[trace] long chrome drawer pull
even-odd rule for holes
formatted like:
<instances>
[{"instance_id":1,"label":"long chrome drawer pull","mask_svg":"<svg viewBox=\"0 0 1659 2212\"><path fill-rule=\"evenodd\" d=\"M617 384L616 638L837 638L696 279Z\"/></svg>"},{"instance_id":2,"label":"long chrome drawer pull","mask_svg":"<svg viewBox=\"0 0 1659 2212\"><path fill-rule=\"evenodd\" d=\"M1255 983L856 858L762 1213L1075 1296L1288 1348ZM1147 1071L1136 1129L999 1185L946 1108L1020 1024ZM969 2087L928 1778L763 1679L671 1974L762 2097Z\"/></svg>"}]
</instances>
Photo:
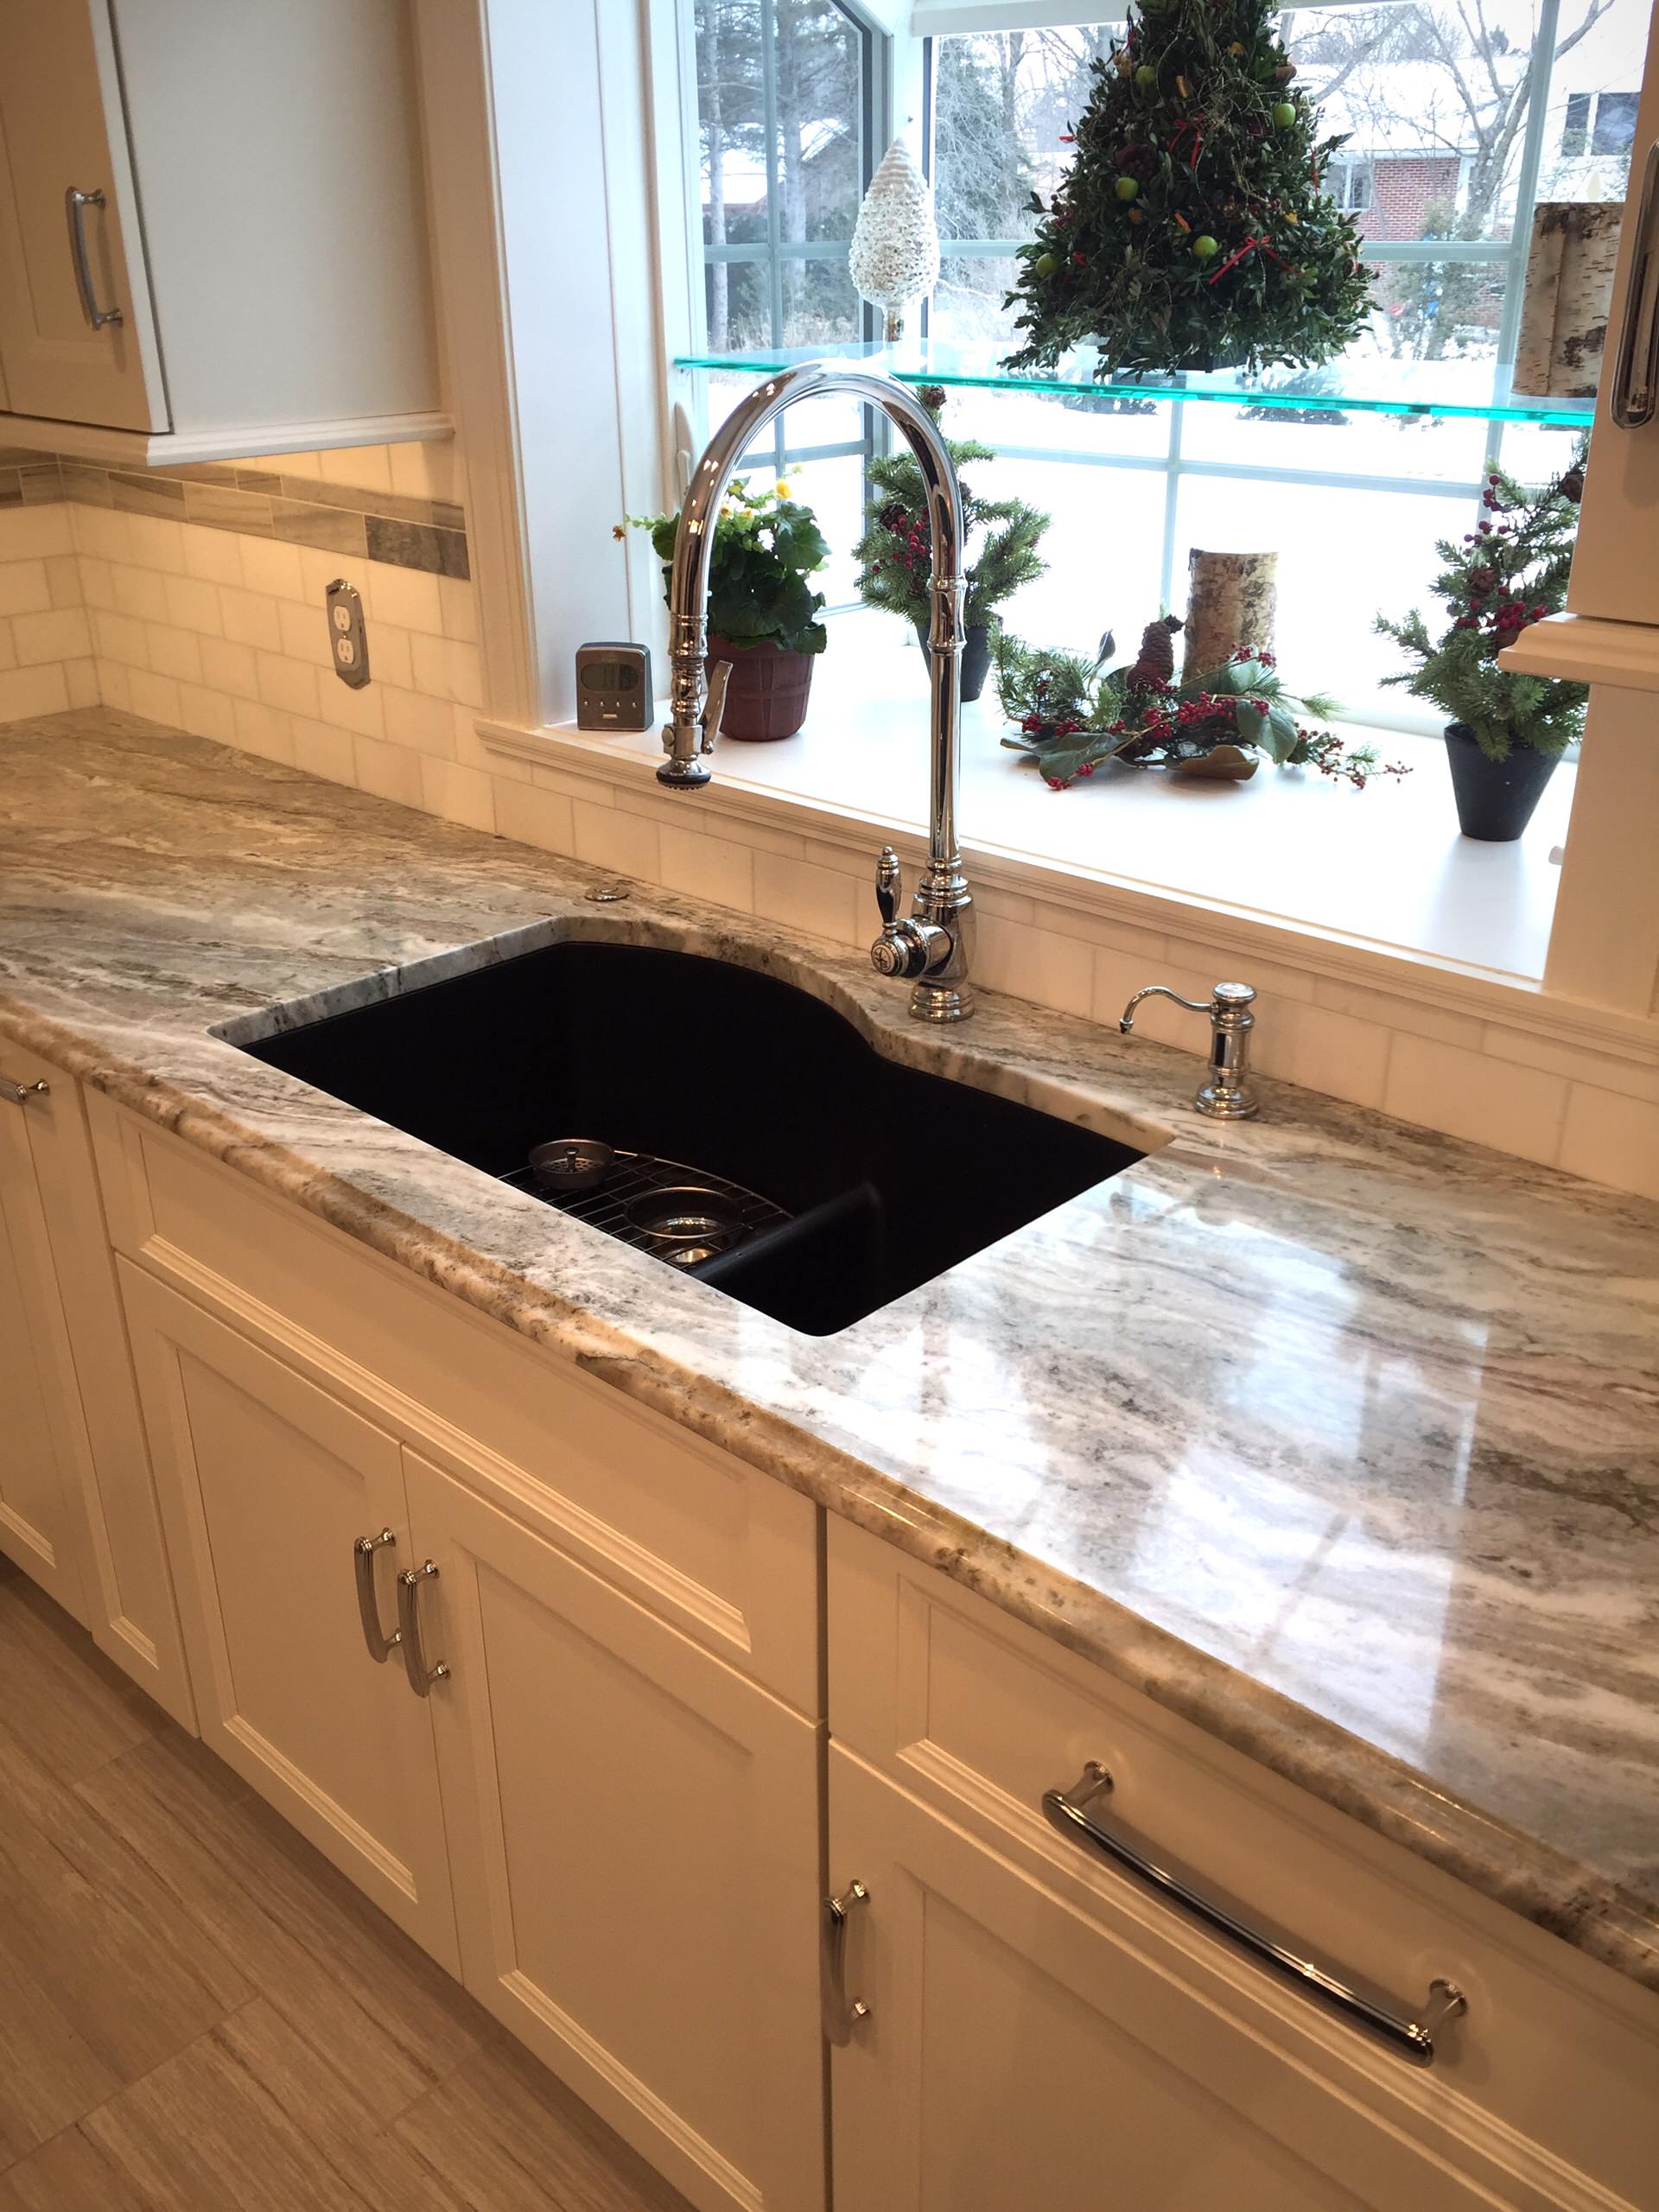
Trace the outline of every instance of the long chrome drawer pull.
<instances>
[{"instance_id":1,"label":"long chrome drawer pull","mask_svg":"<svg viewBox=\"0 0 1659 2212\"><path fill-rule=\"evenodd\" d=\"M50 1084L44 1080L24 1084L0 1075L0 1096L19 1106L26 1105L32 1097L49 1095Z\"/></svg>"},{"instance_id":2,"label":"long chrome drawer pull","mask_svg":"<svg viewBox=\"0 0 1659 2212\"><path fill-rule=\"evenodd\" d=\"M84 192L72 186L66 190L65 200L73 265L85 321L94 330L124 322L124 314L118 307L104 309L98 305L87 249L85 225L85 210L89 207L104 209L107 202L102 188Z\"/></svg>"},{"instance_id":3,"label":"long chrome drawer pull","mask_svg":"<svg viewBox=\"0 0 1659 2212\"><path fill-rule=\"evenodd\" d=\"M1654 236L1655 213L1659 212L1659 143L1649 149L1636 224L1624 315L1610 398L1610 410L1616 426L1627 429L1640 428L1651 420L1659 404L1659 245Z\"/></svg>"},{"instance_id":4,"label":"long chrome drawer pull","mask_svg":"<svg viewBox=\"0 0 1659 2212\"><path fill-rule=\"evenodd\" d=\"M849 2003L845 1992L846 1924L854 1908L869 1902L869 1892L862 1883L854 1879L842 1894L824 1900L823 1916L822 2003L824 2036L833 2044L842 2047L851 2041L856 2025L871 2016L868 2005L857 1999Z\"/></svg>"},{"instance_id":5,"label":"long chrome drawer pull","mask_svg":"<svg viewBox=\"0 0 1659 2212\"><path fill-rule=\"evenodd\" d=\"M385 1635L381 1627L375 1582L375 1556L379 1550L394 1547L397 1540L391 1529L384 1528L377 1536L357 1538L353 1548L356 1590L365 1643L371 1658L378 1663L384 1663L392 1650L401 1645L401 1632Z\"/></svg>"},{"instance_id":6,"label":"long chrome drawer pull","mask_svg":"<svg viewBox=\"0 0 1659 2212\"><path fill-rule=\"evenodd\" d=\"M1433 1980L1421 2014L1414 2018L1382 1996L1365 1993L1351 1974L1328 1971L1237 1917L1228 1907L1190 1885L1185 1879L1101 1826L1087 1808L1113 1789L1112 1777L1098 1762L1090 1761L1071 1790L1050 1789L1041 1800L1044 1815L1058 1830L1096 1848L1116 1864L1134 1873L1205 1924L1236 1942L1253 1957L1377 2036L1414 2064L1427 2067L1435 2061L1436 2038L1446 2022L1468 2010L1464 1993L1448 1980Z\"/></svg>"},{"instance_id":7,"label":"long chrome drawer pull","mask_svg":"<svg viewBox=\"0 0 1659 2212\"><path fill-rule=\"evenodd\" d=\"M438 1579L440 1570L429 1558L420 1568L402 1570L397 1580L400 1630L399 1640L410 1685L423 1698L428 1697L431 1683L450 1678L450 1669L442 1661L429 1669L423 1651L418 1607L418 1592L423 1582Z\"/></svg>"}]
</instances>

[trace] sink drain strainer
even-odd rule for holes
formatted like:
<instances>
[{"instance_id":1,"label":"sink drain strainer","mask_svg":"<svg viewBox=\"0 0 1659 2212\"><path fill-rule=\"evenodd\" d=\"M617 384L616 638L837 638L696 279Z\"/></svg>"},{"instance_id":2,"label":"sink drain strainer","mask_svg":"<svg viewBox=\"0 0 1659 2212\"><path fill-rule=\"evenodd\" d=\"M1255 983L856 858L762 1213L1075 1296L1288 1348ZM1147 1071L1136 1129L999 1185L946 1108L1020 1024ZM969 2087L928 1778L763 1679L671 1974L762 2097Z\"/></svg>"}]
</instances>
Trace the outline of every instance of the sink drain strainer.
<instances>
[{"instance_id":1,"label":"sink drain strainer","mask_svg":"<svg viewBox=\"0 0 1659 2212\"><path fill-rule=\"evenodd\" d=\"M747 1231L741 1206L719 1190L703 1185L677 1185L652 1191L630 1201L625 1211L631 1224L663 1249L663 1256L681 1266L694 1266L728 1249Z\"/></svg>"}]
</instances>

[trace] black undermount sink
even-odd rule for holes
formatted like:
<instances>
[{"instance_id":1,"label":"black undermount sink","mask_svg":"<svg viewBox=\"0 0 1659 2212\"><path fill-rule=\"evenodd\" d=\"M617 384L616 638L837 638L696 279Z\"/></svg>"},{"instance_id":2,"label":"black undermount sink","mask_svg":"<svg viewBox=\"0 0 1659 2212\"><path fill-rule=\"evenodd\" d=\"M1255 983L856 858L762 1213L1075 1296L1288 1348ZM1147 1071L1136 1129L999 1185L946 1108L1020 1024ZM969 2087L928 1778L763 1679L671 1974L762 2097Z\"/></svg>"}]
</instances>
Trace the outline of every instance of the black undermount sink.
<instances>
[{"instance_id":1,"label":"black undermount sink","mask_svg":"<svg viewBox=\"0 0 1659 2212\"><path fill-rule=\"evenodd\" d=\"M1056 1117L885 1059L840 1015L799 988L728 963L665 950L575 941L560 943L284 1032L245 1047L257 1057L493 1175L526 1189L804 1333L827 1335L851 1324L1135 1161L1140 1153Z\"/></svg>"}]
</instances>

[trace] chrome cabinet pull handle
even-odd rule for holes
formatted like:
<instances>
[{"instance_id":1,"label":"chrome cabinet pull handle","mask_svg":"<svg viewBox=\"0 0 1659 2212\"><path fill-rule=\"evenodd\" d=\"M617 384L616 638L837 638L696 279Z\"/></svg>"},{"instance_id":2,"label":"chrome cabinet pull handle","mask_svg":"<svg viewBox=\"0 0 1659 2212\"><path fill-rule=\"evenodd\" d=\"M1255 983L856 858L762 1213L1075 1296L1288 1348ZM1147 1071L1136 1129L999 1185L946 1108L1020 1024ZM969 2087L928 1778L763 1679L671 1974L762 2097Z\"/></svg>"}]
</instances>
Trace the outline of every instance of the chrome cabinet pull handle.
<instances>
[{"instance_id":1,"label":"chrome cabinet pull handle","mask_svg":"<svg viewBox=\"0 0 1659 2212\"><path fill-rule=\"evenodd\" d=\"M822 1926L823 1952L821 1980L823 2032L828 2041L839 2047L849 2044L858 2024L870 2017L870 2008L860 1999L849 2002L845 1992L845 1962L847 1924L854 1908L869 1903L869 1892L862 1883L855 1879L840 1896L832 1896L824 1901Z\"/></svg>"},{"instance_id":2,"label":"chrome cabinet pull handle","mask_svg":"<svg viewBox=\"0 0 1659 2212\"><path fill-rule=\"evenodd\" d=\"M396 1546L395 1532L385 1528L377 1536L357 1538L353 1548L356 1591L364 1638L369 1656L377 1663L384 1663L392 1650L401 1645L401 1632L385 1635L381 1627L375 1583L375 1556L379 1550Z\"/></svg>"},{"instance_id":3,"label":"chrome cabinet pull handle","mask_svg":"<svg viewBox=\"0 0 1659 2212\"><path fill-rule=\"evenodd\" d=\"M1614 424L1627 430L1640 428L1652 419L1659 402L1659 260L1653 232L1656 207L1659 205L1659 141L1649 147L1645 167L1627 294L1610 403Z\"/></svg>"},{"instance_id":4,"label":"chrome cabinet pull handle","mask_svg":"<svg viewBox=\"0 0 1659 2212\"><path fill-rule=\"evenodd\" d=\"M73 270L82 308L86 321L93 330L124 322L124 313L118 307L101 310L97 302L85 231L85 211L89 206L103 210L107 203L102 188L86 193L72 186L66 190L65 200Z\"/></svg>"},{"instance_id":5,"label":"chrome cabinet pull handle","mask_svg":"<svg viewBox=\"0 0 1659 2212\"><path fill-rule=\"evenodd\" d=\"M1044 1815L1058 1830L1093 1848L1141 1878L1208 1927L1230 1939L1258 1961L1371 2032L1414 2064L1427 2068L1436 2057L1436 2039L1446 2023L1468 2011L1465 1993L1447 1979L1433 1980L1421 2013L1415 2017L1385 1997L1365 1989L1355 1975L1326 1968L1298 1955L1282 1942L1237 1917L1230 1907L1191 1885L1187 1879L1103 1827L1088 1808L1113 1789L1112 1776L1097 1762L1090 1761L1071 1790L1050 1789L1040 1801Z\"/></svg>"},{"instance_id":6,"label":"chrome cabinet pull handle","mask_svg":"<svg viewBox=\"0 0 1659 2212\"><path fill-rule=\"evenodd\" d=\"M49 1096L50 1084L43 1079L25 1084L0 1074L0 1097L21 1107L27 1105L32 1097Z\"/></svg>"},{"instance_id":7,"label":"chrome cabinet pull handle","mask_svg":"<svg viewBox=\"0 0 1659 2212\"><path fill-rule=\"evenodd\" d=\"M397 1596L400 1630L398 1638L410 1688L423 1699L429 1695L431 1683L450 1678L450 1669L443 1661L429 1669L423 1651L417 1598L422 1583L437 1579L441 1571L429 1558L418 1568L404 1569L397 1577Z\"/></svg>"}]
</instances>

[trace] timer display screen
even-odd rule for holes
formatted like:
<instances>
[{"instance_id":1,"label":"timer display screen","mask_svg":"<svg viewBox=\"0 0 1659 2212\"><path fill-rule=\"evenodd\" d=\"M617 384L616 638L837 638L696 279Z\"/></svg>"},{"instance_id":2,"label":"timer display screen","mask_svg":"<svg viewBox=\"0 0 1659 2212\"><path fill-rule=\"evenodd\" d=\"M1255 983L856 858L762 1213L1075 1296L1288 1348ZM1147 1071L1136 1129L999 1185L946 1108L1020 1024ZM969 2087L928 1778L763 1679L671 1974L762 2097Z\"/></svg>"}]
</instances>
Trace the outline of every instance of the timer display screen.
<instances>
[{"instance_id":1,"label":"timer display screen","mask_svg":"<svg viewBox=\"0 0 1659 2212\"><path fill-rule=\"evenodd\" d=\"M612 661L600 661L585 663L582 671L583 687L594 691L627 692L638 689L639 678L638 668L631 664Z\"/></svg>"}]
</instances>

